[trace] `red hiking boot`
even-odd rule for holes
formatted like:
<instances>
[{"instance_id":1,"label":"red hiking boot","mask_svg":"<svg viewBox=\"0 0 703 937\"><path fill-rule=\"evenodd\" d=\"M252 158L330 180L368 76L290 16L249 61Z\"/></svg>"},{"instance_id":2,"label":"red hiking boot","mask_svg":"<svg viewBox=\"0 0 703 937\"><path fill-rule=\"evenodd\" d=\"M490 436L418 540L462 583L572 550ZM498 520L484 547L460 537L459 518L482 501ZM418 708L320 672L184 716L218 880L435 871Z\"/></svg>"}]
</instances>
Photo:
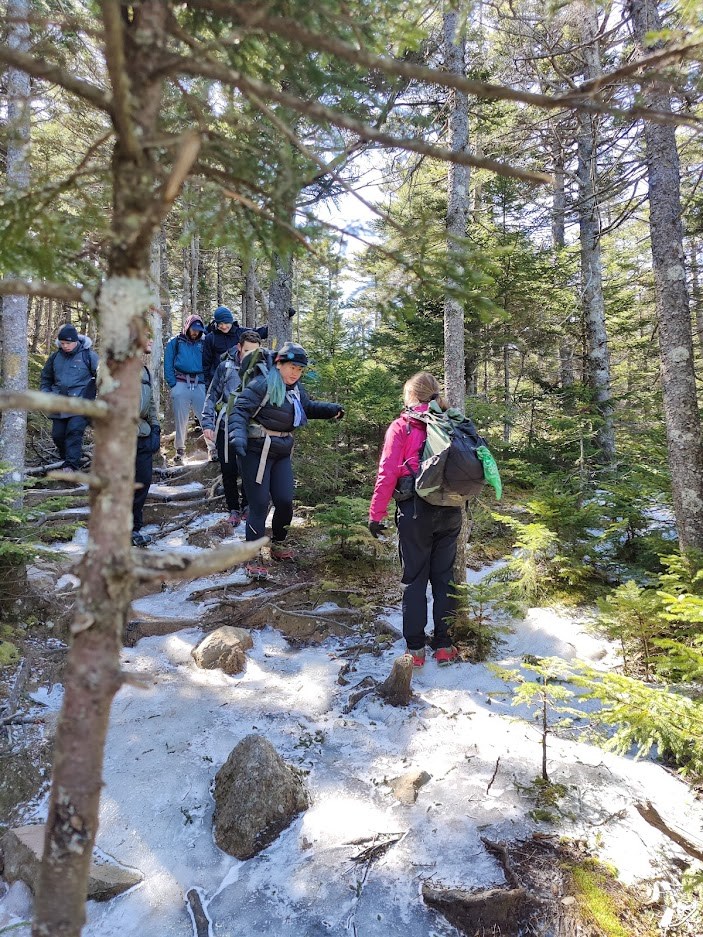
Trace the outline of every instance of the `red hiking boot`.
<instances>
[{"instance_id":1,"label":"red hiking boot","mask_svg":"<svg viewBox=\"0 0 703 937\"><path fill-rule=\"evenodd\" d=\"M256 559L246 564L244 568L245 575L252 581L260 581L268 579L268 569L262 565L260 559Z\"/></svg>"},{"instance_id":2,"label":"red hiking boot","mask_svg":"<svg viewBox=\"0 0 703 937\"><path fill-rule=\"evenodd\" d=\"M452 646L448 647L440 648L435 651L433 655L439 666L445 666L458 660L458 652L456 648Z\"/></svg>"},{"instance_id":3,"label":"red hiking boot","mask_svg":"<svg viewBox=\"0 0 703 937\"><path fill-rule=\"evenodd\" d=\"M289 561L295 559L295 554L293 550L283 544L272 543L270 550L272 558L277 561Z\"/></svg>"},{"instance_id":4,"label":"red hiking boot","mask_svg":"<svg viewBox=\"0 0 703 937\"><path fill-rule=\"evenodd\" d=\"M415 650L408 648L405 654L412 658L413 666L415 668L420 668L424 666L426 657L425 648L415 649Z\"/></svg>"}]
</instances>

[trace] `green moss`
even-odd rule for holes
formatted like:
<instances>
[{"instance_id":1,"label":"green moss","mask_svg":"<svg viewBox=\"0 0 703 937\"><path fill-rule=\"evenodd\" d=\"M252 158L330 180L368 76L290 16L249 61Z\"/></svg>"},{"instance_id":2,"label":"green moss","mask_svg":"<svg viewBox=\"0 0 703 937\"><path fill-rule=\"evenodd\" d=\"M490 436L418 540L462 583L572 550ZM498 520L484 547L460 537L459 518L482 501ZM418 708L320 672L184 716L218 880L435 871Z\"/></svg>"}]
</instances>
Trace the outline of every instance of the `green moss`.
<instances>
[{"instance_id":1,"label":"green moss","mask_svg":"<svg viewBox=\"0 0 703 937\"><path fill-rule=\"evenodd\" d=\"M633 909L623 907L623 901L629 904L627 897L621 888L617 887L614 871L604 866L593 859L588 859L570 869L577 901L582 916L597 926L602 932L604 937L633 937L635 931L622 923L622 917L629 917ZM641 930L638 924L637 935L642 937L650 932L643 920Z\"/></svg>"},{"instance_id":2,"label":"green moss","mask_svg":"<svg viewBox=\"0 0 703 937\"><path fill-rule=\"evenodd\" d=\"M11 642L2 640L0 643L0 666L6 666L11 664L18 660L20 655L16 646Z\"/></svg>"}]
</instances>

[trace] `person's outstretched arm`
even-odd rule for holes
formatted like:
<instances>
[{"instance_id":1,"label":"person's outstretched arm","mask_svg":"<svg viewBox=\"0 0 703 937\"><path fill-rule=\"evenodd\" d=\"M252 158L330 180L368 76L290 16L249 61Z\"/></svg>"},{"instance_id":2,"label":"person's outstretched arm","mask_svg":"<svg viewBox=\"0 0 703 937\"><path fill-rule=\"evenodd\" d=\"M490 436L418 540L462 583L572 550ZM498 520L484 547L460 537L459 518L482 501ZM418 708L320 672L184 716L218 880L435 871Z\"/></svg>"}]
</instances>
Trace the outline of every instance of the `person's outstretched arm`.
<instances>
[{"instance_id":1,"label":"person's outstretched arm","mask_svg":"<svg viewBox=\"0 0 703 937\"><path fill-rule=\"evenodd\" d=\"M302 384L298 384L300 392L301 403L306 415L310 419L339 419L344 416L345 411L341 405L336 403L311 400Z\"/></svg>"}]
</instances>

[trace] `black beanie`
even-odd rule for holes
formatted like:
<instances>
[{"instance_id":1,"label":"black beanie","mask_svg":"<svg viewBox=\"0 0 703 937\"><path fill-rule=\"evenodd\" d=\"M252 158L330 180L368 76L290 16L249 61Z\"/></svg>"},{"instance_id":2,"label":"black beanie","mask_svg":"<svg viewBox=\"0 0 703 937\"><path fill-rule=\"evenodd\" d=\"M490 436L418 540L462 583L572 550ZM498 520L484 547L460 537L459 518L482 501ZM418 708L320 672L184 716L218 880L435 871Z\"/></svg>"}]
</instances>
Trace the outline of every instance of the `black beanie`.
<instances>
[{"instance_id":1,"label":"black beanie","mask_svg":"<svg viewBox=\"0 0 703 937\"><path fill-rule=\"evenodd\" d=\"M60 330L58 334L58 341L77 342L79 338L78 332L74 326L70 324L65 324Z\"/></svg>"}]
</instances>

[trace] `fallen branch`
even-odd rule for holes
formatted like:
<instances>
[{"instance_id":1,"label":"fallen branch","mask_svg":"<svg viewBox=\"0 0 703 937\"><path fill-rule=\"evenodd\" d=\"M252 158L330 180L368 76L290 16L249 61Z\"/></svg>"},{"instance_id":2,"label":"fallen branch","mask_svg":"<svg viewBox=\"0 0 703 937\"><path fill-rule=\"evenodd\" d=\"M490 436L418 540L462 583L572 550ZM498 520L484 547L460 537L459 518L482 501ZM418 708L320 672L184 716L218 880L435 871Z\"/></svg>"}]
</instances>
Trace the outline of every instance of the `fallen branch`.
<instances>
[{"instance_id":1,"label":"fallen branch","mask_svg":"<svg viewBox=\"0 0 703 937\"><path fill-rule=\"evenodd\" d=\"M650 801L636 803L635 808L642 818L682 848L687 853L697 859L703 861L703 843L695 841L682 832L665 821Z\"/></svg>"},{"instance_id":2,"label":"fallen branch","mask_svg":"<svg viewBox=\"0 0 703 937\"><path fill-rule=\"evenodd\" d=\"M95 475L78 471L59 470L48 472L46 477L51 480L64 481L72 482L78 485L86 486L95 490L100 490L104 487L101 479Z\"/></svg>"},{"instance_id":3,"label":"fallen branch","mask_svg":"<svg viewBox=\"0 0 703 937\"><path fill-rule=\"evenodd\" d=\"M501 756L498 756L492 776L489 782L486 790L486 794L488 794L496 778L501 760Z\"/></svg>"},{"instance_id":4,"label":"fallen branch","mask_svg":"<svg viewBox=\"0 0 703 937\"><path fill-rule=\"evenodd\" d=\"M194 937L211 937L212 933L211 928L211 921L206 912L201 895L201 890L196 888L191 888L186 895L186 903L193 927L194 931Z\"/></svg>"},{"instance_id":5,"label":"fallen branch","mask_svg":"<svg viewBox=\"0 0 703 937\"><path fill-rule=\"evenodd\" d=\"M149 493L149 502L166 503L196 501L203 498L204 490L199 489L197 490L186 491L171 493L164 493L152 490Z\"/></svg>"},{"instance_id":6,"label":"fallen branch","mask_svg":"<svg viewBox=\"0 0 703 937\"><path fill-rule=\"evenodd\" d=\"M133 555L139 562L135 563L134 574L140 581L200 578L239 564L256 556L264 545L269 543L269 538L261 538L255 541L242 542L197 554L166 553L162 554L133 551Z\"/></svg>"},{"instance_id":7,"label":"fallen branch","mask_svg":"<svg viewBox=\"0 0 703 937\"><path fill-rule=\"evenodd\" d=\"M69 397L47 393L40 391L28 390L23 392L0 391L0 410L33 410L49 414L53 413L62 412L89 417L95 419L104 419L109 416L110 408L103 400L90 400L80 397Z\"/></svg>"}]
</instances>

